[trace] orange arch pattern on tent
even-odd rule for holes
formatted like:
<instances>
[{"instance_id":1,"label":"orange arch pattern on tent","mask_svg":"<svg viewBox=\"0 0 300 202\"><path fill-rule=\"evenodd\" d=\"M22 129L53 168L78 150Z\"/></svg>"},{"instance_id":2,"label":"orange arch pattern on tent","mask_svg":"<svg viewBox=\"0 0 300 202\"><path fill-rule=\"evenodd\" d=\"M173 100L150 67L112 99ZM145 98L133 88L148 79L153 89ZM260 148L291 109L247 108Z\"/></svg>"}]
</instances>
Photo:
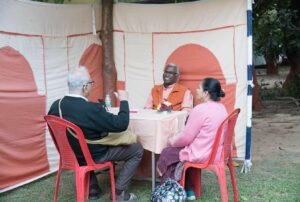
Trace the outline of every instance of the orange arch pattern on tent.
<instances>
[{"instance_id":1,"label":"orange arch pattern on tent","mask_svg":"<svg viewBox=\"0 0 300 202\"><path fill-rule=\"evenodd\" d=\"M180 83L184 85L190 89L194 97L194 103L199 105L199 101L196 98L196 90L201 80L207 77L213 77L217 79L221 82L222 88L225 90L226 96L221 100L225 105L228 111L229 112L233 110L235 99L236 84L226 84L226 81L219 63L217 59L213 54L213 53L206 48L197 44L187 44L177 48L169 57L166 62L166 64L171 63L171 62L177 64L180 68Z\"/></svg>"},{"instance_id":2,"label":"orange arch pattern on tent","mask_svg":"<svg viewBox=\"0 0 300 202\"><path fill-rule=\"evenodd\" d=\"M0 157L1 182L0 189L16 184L23 181L40 175L49 171L49 167L46 150L45 139L45 123L43 118L45 114L46 96L42 96L37 93L37 88L32 70L29 64L22 54L10 47L7 46L0 49L0 78L1 82L0 89L0 110L2 115L0 118L0 149L1 159Z\"/></svg>"},{"instance_id":3,"label":"orange arch pattern on tent","mask_svg":"<svg viewBox=\"0 0 300 202\"><path fill-rule=\"evenodd\" d=\"M88 70L91 76L91 79L95 82L91 92L90 96L88 97L89 101L98 102L98 99L103 99L103 87L102 66L102 48L100 45L96 44L91 44L84 52L80 60L79 64L87 67Z\"/></svg>"},{"instance_id":4,"label":"orange arch pattern on tent","mask_svg":"<svg viewBox=\"0 0 300 202\"><path fill-rule=\"evenodd\" d=\"M222 98L221 101L226 107L226 108L229 113L234 110L235 99L236 91L236 84L227 84L221 67L215 55L208 49L200 45L196 44L187 44L177 48L167 59L166 64L171 63L177 64L180 68L180 83L190 89L193 95L194 99L194 106L200 103L196 98L196 90L201 80L207 77L212 77L217 79L220 81L221 85L224 90L226 95L225 98ZM234 148L233 155L236 156L236 148Z\"/></svg>"}]
</instances>

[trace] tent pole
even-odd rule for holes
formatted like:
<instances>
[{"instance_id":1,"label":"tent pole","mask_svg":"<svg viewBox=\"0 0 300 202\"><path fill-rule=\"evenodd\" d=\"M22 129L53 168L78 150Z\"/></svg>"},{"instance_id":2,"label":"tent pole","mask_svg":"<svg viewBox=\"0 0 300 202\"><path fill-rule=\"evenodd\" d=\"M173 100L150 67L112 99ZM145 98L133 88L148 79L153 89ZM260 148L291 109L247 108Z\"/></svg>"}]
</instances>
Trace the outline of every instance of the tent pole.
<instances>
[{"instance_id":1,"label":"tent pole","mask_svg":"<svg viewBox=\"0 0 300 202\"><path fill-rule=\"evenodd\" d=\"M246 173L250 171L252 165L251 158L251 148L252 118L252 88L254 87L253 83L252 72L252 0L247 0L247 35L248 53L247 71L248 73L247 79L248 77L247 98L247 116L246 137L246 143L245 160L243 166L241 170L242 173Z\"/></svg>"},{"instance_id":2,"label":"tent pole","mask_svg":"<svg viewBox=\"0 0 300 202\"><path fill-rule=\"evenodd\" d=\"M114 92L116 91L116 85L117 75L115 66L114 62L113 43L113 0L103 0L102 3L102 24L101 28L100 37L102 43L103 51L103 60L102 67L103 73L102 71L103 81L103 89L104 95L109 94L112 102L112 106L116 106L116 99L113 93Z\"/></svg>"}]
</instances>

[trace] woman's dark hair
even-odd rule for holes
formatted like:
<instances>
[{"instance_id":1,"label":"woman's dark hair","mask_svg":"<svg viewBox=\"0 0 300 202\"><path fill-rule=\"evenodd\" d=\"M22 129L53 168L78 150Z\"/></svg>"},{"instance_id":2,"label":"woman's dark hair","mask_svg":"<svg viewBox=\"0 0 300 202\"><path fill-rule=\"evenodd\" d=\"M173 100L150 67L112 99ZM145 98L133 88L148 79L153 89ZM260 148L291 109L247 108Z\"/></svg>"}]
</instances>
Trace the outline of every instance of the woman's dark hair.
<instances>
[{"instance_id":1,"label":"woman's dark hair","mask_svg":"<svg viewBox=\"0 0 300 202\"><path fill-rule=\"evenodd\" d=\"M203 91L208 91L208 93L210 97L211 100L215 101L219 101L220 99L220 97L225 97L225 93L224 92L221 88L220 82L217 79L213 78L206 78L202 81L202 85Z\"/></svg>"}]
</instances>

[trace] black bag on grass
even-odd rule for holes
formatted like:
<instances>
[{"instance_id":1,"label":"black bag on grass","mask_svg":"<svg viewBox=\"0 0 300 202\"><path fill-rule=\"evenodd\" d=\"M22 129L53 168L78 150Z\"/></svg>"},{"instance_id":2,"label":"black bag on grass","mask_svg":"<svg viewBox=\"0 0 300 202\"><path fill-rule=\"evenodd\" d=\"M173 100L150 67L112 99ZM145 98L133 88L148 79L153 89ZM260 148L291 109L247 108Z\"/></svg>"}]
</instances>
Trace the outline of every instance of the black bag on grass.
<instances>
[{"instance_id":1,"label":"black bag on grass","mask_svg":"<svg viewBox=\"0 0 300 202\"><path fill-rule=\"evenodd\" d=\"M184 189L177 181L170 179L168 179L162 184L156 187L154 191L151 194L151 202L182 202L186 201L186 193Z\"/></svg>"}]
</instances>

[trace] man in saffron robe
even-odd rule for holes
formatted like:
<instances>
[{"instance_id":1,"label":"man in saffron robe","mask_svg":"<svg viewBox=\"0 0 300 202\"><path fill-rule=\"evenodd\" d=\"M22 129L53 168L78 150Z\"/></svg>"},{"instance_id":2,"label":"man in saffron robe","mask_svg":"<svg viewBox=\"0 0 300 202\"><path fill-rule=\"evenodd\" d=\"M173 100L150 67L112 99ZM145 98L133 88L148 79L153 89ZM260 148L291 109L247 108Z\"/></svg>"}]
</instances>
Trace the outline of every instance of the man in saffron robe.
<instances>
[{"instance_id":1,"label":"man in saffron robe","mask_svg":"<svg viewBox=\"0 0 300 202\"><path fill-rule=\"evenodd\" d=\"M184 86L178 83L178 81L180 74L179 67L172 63L166 65L163 75L163 79L164 83L160 85L155 85L152 89L150 94L144 107L146 109L157 109L158 104L166 100L172 103L173 109L171 110L177 111L184 110L189 114L193 107L193 97L190 90ZM145 150L143 157L137 172L137 176L151 176L151 153ZM158 155L155 156L158 157Z\"/></svg>"},{"instance_id":2,"label":"man in saffron robe","mask_svg":"<svg viewBox=\"0 0 300 202\"><path fill-rule=\"evenodd\" d=\"M144 108L147 109L156 109L158 104L166 100L172 103L173 109L175 111L185 110L189 113L191 111L193 103L192 98L191 91L184 86L178 83L177 83L180 73L179 68L176 64L171 63L167 65L166 66L163 75L163 79L164 83L160 85L156 85L152 88L151 93L148 98Z\"/></svg>"}]
</instances>

